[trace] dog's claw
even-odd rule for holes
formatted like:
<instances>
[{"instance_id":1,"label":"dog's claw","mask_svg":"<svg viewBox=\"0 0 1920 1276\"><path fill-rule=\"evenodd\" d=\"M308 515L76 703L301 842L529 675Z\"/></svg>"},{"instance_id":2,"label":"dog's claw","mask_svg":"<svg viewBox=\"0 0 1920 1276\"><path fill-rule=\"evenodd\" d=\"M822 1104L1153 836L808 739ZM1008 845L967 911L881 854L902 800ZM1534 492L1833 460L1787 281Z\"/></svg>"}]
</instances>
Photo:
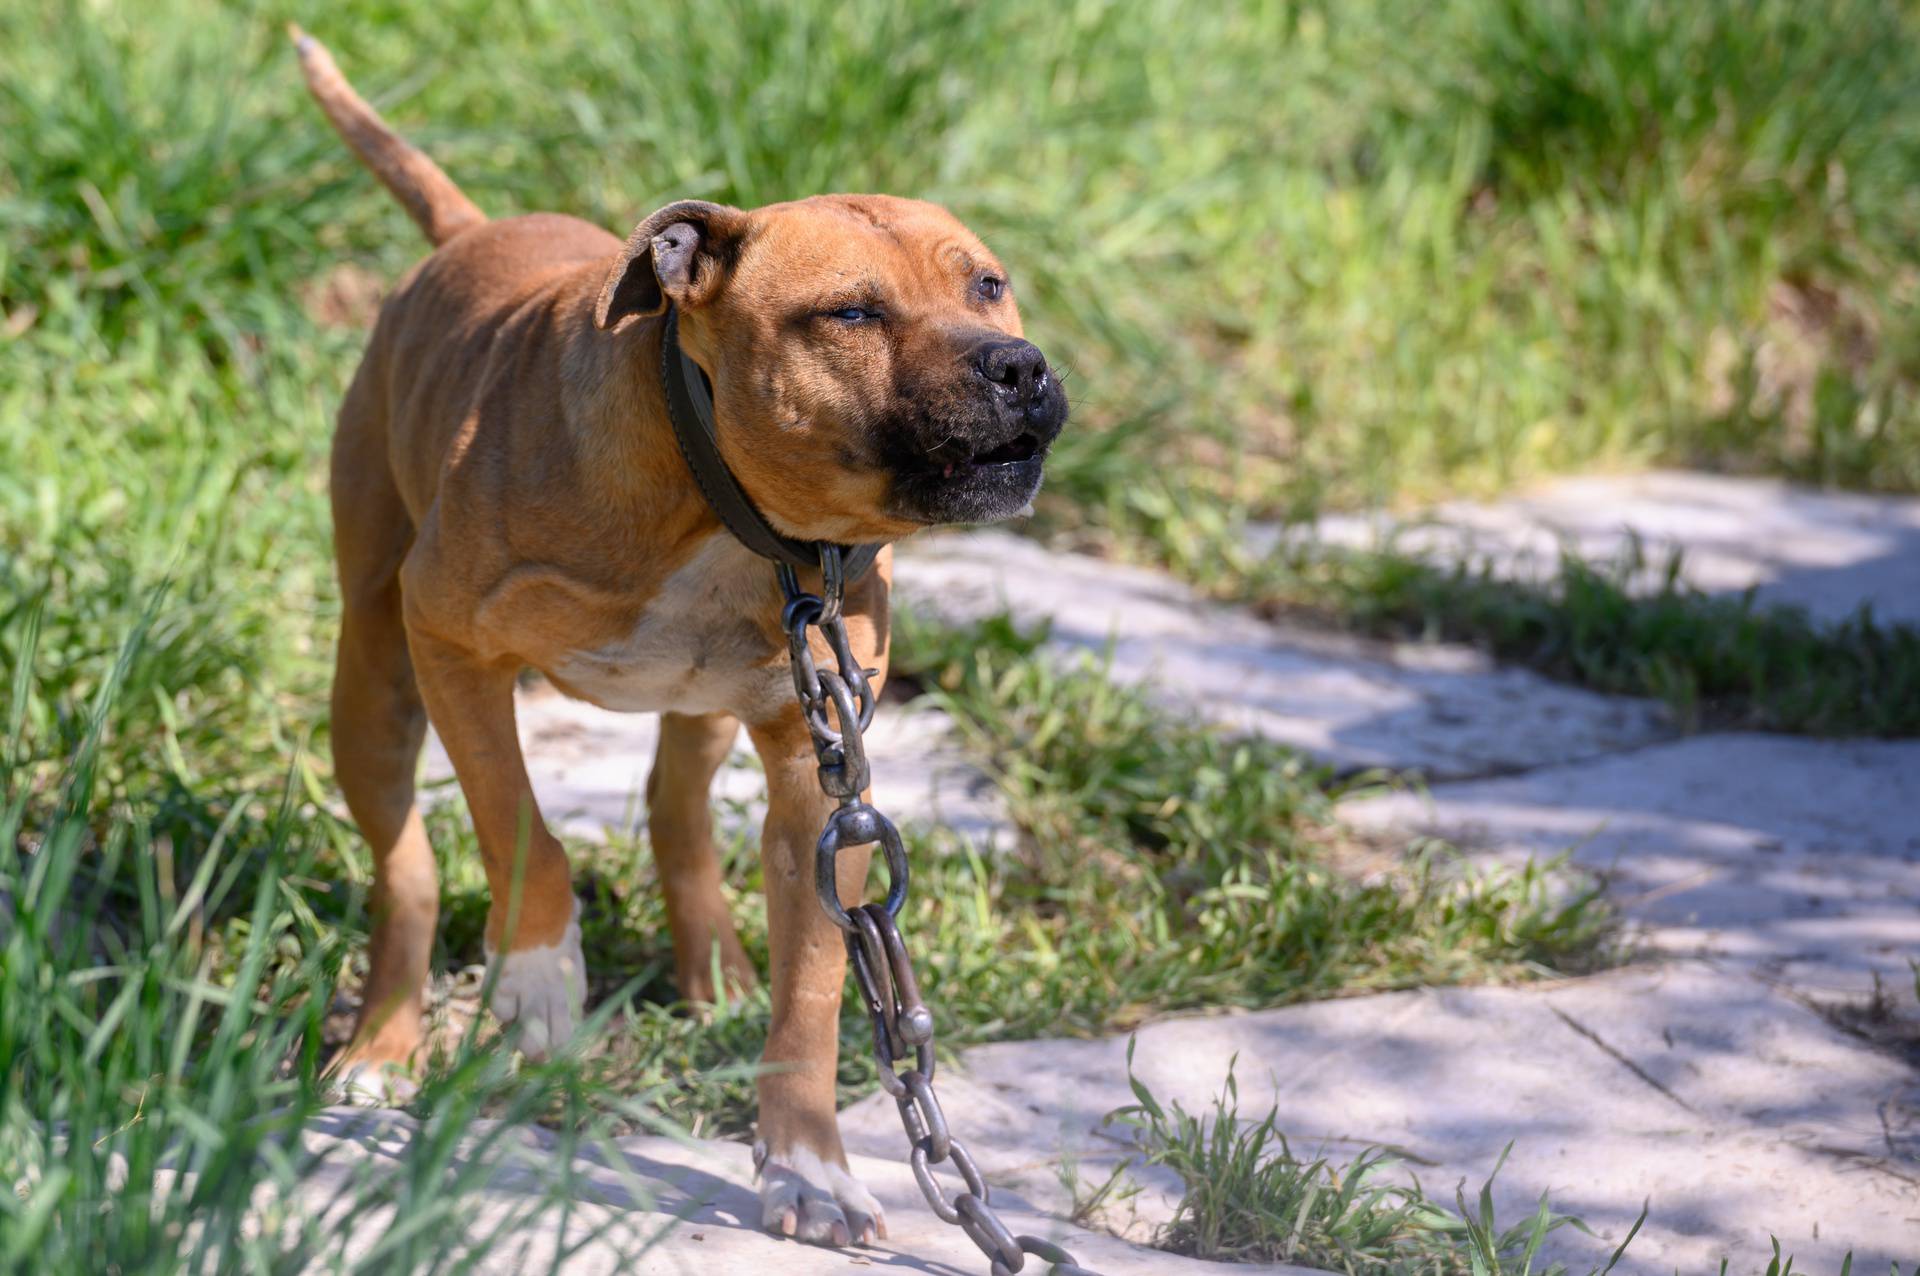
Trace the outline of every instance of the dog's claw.
<instances>
[{"instance_id":1,"label":"dog's claw","mask_svg":"<svg viewBox=\"0 0 1920 1276\"><path fill-rule=\"evenodd\" d=\"M838 1203L830 1198L808 1196L801 1201L799 1226L795 1234L797 1239L810 1243L829 1245L836 1248L844 1248L849 1244L850 1234L846 1218Z\"/></svg>"},{"instance_id":2,"label":"dog's claw","mask_svg":"<svg viewBox=\"0 0 1920 1276\"><path fill-rule=\"evenodd\" d=\"M858 1238L861 1244L870 1244L886 1235L883 1213L874 1197L844 1168L828 1163L809 1151L799 1148L782 1156L767 1156L761 1165L763 1224L768 1230L809 1243L845 1247Z\"/></svg>"}]
</instances>

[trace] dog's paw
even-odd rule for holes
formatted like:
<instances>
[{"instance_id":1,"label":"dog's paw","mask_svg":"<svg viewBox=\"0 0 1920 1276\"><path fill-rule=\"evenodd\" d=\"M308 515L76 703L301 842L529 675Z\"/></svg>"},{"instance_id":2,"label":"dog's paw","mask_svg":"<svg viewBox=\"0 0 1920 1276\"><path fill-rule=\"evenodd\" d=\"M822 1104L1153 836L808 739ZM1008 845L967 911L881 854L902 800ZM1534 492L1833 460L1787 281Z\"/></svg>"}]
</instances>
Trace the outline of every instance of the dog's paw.
<instances>
[{"instance_id":1,"label":"dog's paw","mask_svg":"<svg viewBox=\"0 0 1920 1276\"><path fill-rule=\"evenodd\" d=\"M362 1060L343 1064L331 1075L331 1083L344 1102L357 1107L378 1108L398 1108L409 1102L418 1092L418 1085L407 1066L397 1063Z\"/></svg>"},{"instance_id":2,"label":"dog's paw","mask_svg":"<svg viewBox=\"0 0 1920 1276\"><path fill-rule=\"evenodd\" d=\"M755 1147L755 1157L760 1177L764 1227L770 1232L815 1244L843 1247L856 1242L865 1246L887 1236L884 1214L876 1199L846 1168L827 1162L808 1149L797 1148L772 1156L762 1144Z\"/></svg>"},{"instance_id":3,"label":"dog's paw","mask_svg":"<svg viewBox=\"0 0 1920 1276\"><path fill-rule=\"evenodd\" d=\"M579 923L580 905L575 899L572 919L559 943L498 953L488 949L487 959L492 988L490 1007L502 1024L519 1026L518 1048L531 1060L546 1060L572 1037L583 1011L586 986L585 967Z\"/></svg>"}]
</instances>

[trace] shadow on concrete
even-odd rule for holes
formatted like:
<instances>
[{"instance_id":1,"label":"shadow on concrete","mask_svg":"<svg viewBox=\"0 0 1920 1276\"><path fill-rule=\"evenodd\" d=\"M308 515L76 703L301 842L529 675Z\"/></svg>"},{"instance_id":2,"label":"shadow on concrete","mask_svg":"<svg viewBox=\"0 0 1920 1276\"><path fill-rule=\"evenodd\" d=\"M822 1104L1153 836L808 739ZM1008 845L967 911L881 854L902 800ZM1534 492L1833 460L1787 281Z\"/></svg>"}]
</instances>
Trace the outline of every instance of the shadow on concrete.
<instances>
[{"instance_id":1,"label":"shadow on concrete","mask_svg":"<svg viewBox=\"0 0 1920 1276\"><path fill-rule=\"evenodd\" d=\"M475 1238L509 1223L497 1260L503 1271L593 1238L585 1266L623 1271L642 1255L653 1254L668 1266L691 1271L766 1271L784 1255L798 1271L840 1267L854 1259L862 1268L952 1276L971 1276L971 1268L911 1252L918 1235L911 1203L897 1192L875 1188L903 1237L875 1246L830 1251L770 1235L760 1226L760 1204L744 1145L690 1142L663 1137L638 1137L574 1147L564 1172L556 1161L565 1145L547 1130L522 1126L489 1143L484 1125L434 1168L442 1177L472 1176L470 1194L462 1204L472 1211ZM401 1170L422 1134L417 1120L397 1111L334 1108L308 1122L307 1142L320 1158L301 1187L310 1209L322 1218ZM1025 1212L1028 1204L1009 1194L995 1193L996 1208ZM565 1189L565 1235L559 1205L534 1213L534 1207Z\"/></svg>"}]
</instances>

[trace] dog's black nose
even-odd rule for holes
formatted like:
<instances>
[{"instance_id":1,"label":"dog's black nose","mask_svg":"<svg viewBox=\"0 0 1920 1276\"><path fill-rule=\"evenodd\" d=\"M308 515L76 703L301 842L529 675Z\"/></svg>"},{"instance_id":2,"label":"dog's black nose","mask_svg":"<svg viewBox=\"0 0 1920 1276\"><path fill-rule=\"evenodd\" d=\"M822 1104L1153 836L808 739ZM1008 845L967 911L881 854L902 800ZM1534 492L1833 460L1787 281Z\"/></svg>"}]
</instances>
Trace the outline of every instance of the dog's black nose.
<instances>
[{"instance_id":1,"label":"dog's black nose","mask_svg":"<svg viewBox=\"0 0 1920 1276\"><path fill-rule=\"evenodd\" d=\"M1019 406L1030 404L1048 388L1049 374L1045 357L1037 346L1025 340L1007 338L985 342L975 349L972 364L978 375L994 385L999 392L1008 396Z\"/></svg>"}]
</instances>

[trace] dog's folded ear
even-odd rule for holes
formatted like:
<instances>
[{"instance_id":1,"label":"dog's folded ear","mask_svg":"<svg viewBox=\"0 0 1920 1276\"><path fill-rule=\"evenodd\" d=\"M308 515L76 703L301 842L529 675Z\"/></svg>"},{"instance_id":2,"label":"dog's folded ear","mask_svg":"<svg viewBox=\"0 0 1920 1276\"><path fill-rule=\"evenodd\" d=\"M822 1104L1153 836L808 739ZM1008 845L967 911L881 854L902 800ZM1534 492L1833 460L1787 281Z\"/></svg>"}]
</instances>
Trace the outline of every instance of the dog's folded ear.
<instances>
[{"instance_id":1,"label":"dog's folded ear","mask_svg":"<svg viewBox=\"0 0 1920 1276\"><path fill-rule=\"evenodd\" d=\"M654 213L637 226L602 287L594 314L598 327L608 329L630 316L658 316L669 303L691 309L714 295L746 230L747 213L728 206L692 200L675 202Z\"/></svg>"}]
</instances>

